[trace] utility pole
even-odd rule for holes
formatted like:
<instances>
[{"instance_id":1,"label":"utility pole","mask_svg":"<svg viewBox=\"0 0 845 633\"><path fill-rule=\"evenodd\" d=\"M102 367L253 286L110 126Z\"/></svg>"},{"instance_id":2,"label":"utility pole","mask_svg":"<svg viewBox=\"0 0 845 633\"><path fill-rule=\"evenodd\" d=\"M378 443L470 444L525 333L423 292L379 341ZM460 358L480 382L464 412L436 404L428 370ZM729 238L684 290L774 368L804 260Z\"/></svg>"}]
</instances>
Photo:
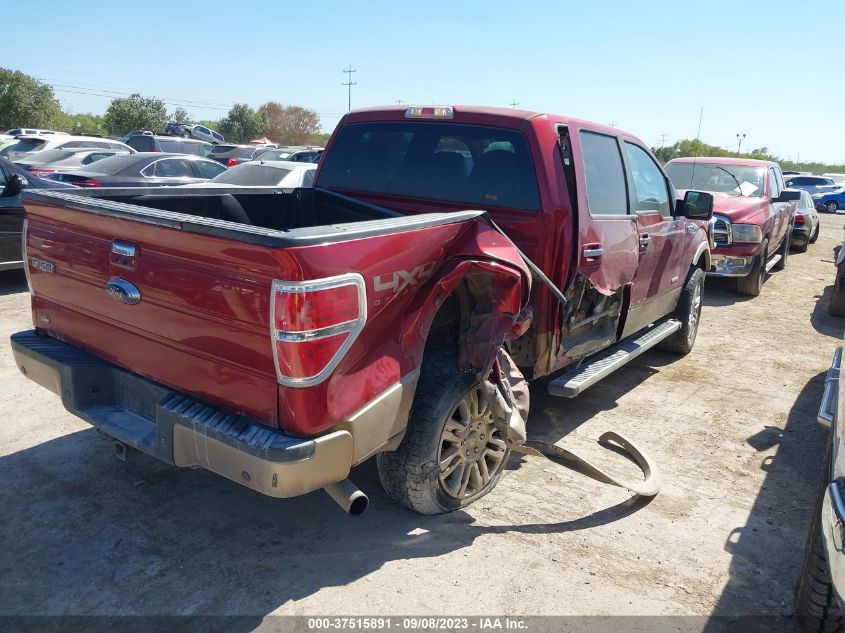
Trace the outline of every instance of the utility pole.
<instances>
[{"instance_id":1,"label":"utility pole","mask_svg":"<svg viewBox=\"0 0 845 633\"><path fill-rule=\"evenodd\" d=\"M341 86L348 86L348 111L351 111L351 87L358 84L352 81L352 73L357 72L357 69L353 69L350 63L348 69L341 71L349 76L347 82L343 82Z\"/></svg>"},{"instance_id":2,"label":"utility pole","mask_svg":"<svg viewBox=\"0 0 845 633\"><path fill-rule=\"evenodd\" d=\"M397 100L394 102L400 105L404 102L403 101L401 98Z\"/></svg>"},{"instance_id":3,"label":"utility pole","mask_svg":"<svg viewBox=\"0 0 845 633\"><path fill-rule=\"evenodd\" d=\"M665 146L666 139L666 135L664 132L660 137L660 145L659 145L661 148Z\"/></svg>"},{"instance_id":4,"label":"utility pole","mask_svg":"<svg viewBox=\"0 0 845 633\"><path fill-rule=\"evenodd\" d=\"M739 156L741 152L741 147L742 141L746 138L746 134L744 133L737 133L736 136L738 143L737 155Z\"/></svg>"},{"instance_id":5,"label":"utility pole","mask_svg":"<svg viewBox=\"0 0 845 633\"><path fill-rule=\"evenodd\" d=\"M512 107L512 109L515 109L517 105L521 105L517 101L513 100L510 104Z\"/></svg>"}]
</instances>

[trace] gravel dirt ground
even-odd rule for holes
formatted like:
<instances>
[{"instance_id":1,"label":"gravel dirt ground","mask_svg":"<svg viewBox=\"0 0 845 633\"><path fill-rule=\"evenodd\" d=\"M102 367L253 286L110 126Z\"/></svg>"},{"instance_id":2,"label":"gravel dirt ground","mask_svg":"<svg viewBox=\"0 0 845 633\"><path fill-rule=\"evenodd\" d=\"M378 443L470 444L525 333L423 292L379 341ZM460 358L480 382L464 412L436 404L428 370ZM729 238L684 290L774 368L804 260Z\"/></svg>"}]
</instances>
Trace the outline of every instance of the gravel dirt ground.
<instances>
[{"instance_id":1,"label":"gravel dirt ground","mask_svg":"<svg viewBox=\"0 0 845 633\"><path fill-rule=\"evenodd\" d=\"M771 274L758 298L739 297L728 283L708 280L702 326L695 349L685 358L651 351L572 401L546 396L542 384L534 385L529 435L558 443L617 471L636 475L636 469L619 456L599 448L594 439L610 428L627 434L650 452L662 468L664 490L649 502L533 458L513 459L498 489L465 511L437 517L421 517L392 505L381 491L373 463L356 469L351 478L370 495L371 507L361 518L347 517L322 491L292 500L271 500L207 472L176 469L137 454L126 464L114 458L112 445L61 407L58 398L25 379L13 365L8 334L30 327L29 301L22 273L0 273L0 614L232 614L258 617L270 614L371 614L782 615L791 613L793 589L803 550L826 433L815 422L826 369L843 333L844 320L827 316L826 305L834 275L832 248L842 240L844 216L822 215L821 239L805 253L791 255L786 271Z\"/></svg>"}]
</instances>

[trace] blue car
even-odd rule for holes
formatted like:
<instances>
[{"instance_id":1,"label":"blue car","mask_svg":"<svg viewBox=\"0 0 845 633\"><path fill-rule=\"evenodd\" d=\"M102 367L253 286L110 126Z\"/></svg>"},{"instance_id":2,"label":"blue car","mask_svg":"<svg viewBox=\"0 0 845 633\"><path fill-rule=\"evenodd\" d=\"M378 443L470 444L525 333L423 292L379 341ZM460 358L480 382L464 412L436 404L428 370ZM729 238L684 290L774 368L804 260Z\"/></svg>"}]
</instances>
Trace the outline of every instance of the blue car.
<instances>
[{"instance_id":1,"label":"blue car","mask_svg":"<svg viewBox=\"0 0 845 633\"><path fill-rule=\"evenodd\" d=\"M845 188L841 188L835 191L817 193L812 195L813 201L819 211L831 213L835 213L840 209L845 208Z\"/></svg>"}]
</instances>

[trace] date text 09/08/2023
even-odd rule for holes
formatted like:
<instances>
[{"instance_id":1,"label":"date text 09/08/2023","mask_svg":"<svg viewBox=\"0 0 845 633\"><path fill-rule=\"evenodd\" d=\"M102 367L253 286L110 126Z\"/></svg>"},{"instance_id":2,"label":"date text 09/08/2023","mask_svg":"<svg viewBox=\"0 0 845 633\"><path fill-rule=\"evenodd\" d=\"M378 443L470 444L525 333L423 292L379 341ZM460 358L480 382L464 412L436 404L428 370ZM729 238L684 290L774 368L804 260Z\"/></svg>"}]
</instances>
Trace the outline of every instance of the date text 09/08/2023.
<instances>
[{"instance_id":1,"label":"date text 09/08/2023","mask_svg":"<svg viewBox=\"0 0 845 633\"><path fill-rule=\"evenodd\" d=\"M362 630L437 630L441 629L450 630L473 630L484 631L507 630L523 630L527 629L527 624L523 619L504 617L487 617L483 616L471 618L461 617L433 617L417 616L396 618L386 617L341 617L309 618L307 624L309 630L339 630L343 631Z\"/></svg>"}]
</instances>

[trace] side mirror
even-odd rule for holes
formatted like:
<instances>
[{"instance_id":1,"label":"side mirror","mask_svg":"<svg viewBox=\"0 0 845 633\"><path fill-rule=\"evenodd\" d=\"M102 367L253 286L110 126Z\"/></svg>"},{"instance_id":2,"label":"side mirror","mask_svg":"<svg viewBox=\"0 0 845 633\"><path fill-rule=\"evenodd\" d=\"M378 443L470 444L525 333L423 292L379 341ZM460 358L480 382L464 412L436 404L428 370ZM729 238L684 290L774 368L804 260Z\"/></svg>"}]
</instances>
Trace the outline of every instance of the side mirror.
<instances>
[{"instance_id":1,"label":"side mirror","mask_svg":"<svg viewBox=\"0 0 845 633\"><path fill-rule=\"evenodd\" d=\"M711 193L690 190L685 193L683 200L679 201L677 210L677 214L691 219L709 221L712 216L713 212L714 199Z\"/></svg>"},{"instance_id":2,"label":"side mirror","mask_svg":"<svg viewBox=\"0 0 845 633\"><path fill-rule=\"evenodd\" d=\"M802 192L795 190L784 190L779 197L772 198L771 202L775 203L786 202L791 202L800 200L801 195L799 194Z\"/></svg>"},{"instance_id":3,"label":"side mirror","mask_svg":"<svg viewBox=\"0 0 845 633\"><path fill-rule=\"evenodd\" d=\"M18 196L24 187L24 182L22 178L15 173L7 182L0 196L3 198L9 198Z\"/></svg>"}]
</instances>

